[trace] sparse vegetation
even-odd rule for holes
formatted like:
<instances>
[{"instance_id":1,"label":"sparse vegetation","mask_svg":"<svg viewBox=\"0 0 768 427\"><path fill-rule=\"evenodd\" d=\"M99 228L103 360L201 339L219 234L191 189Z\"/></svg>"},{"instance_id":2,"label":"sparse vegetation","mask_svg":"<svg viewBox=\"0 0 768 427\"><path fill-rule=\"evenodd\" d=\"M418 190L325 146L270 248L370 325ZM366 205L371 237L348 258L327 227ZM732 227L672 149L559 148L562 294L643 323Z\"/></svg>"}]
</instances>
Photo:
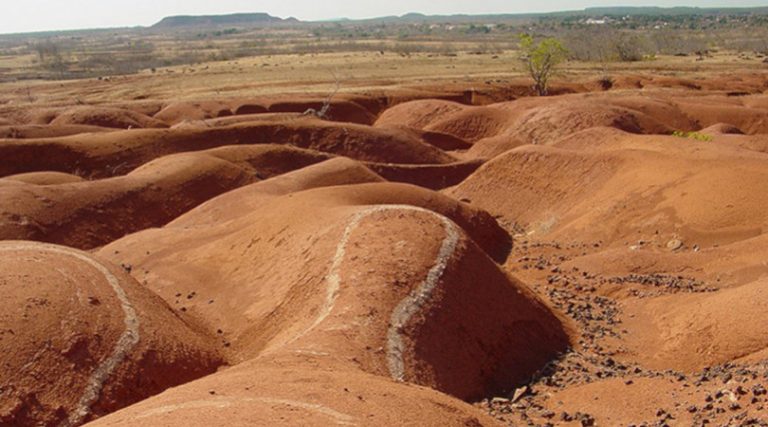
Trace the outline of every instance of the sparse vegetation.
<instances>
[{"instance_id":1,"label":"sparse vegetation","mask_svg":"<svg viewBox=\"0 0 768 427\"><path fill-rule=\"evenodd\" d=\"M705 142L709 142L713 140L713 136L693 131L678 131L673 131L672 136L699 141Z\"/></svg>"},{"instance_id":2,"label":"sparse vegetation","mask_svg":"<svg viewBox=\"0 0 768 427\"><path fill-rule=\"evenodd\" d=\"M335 70L332 74L334 81L334 87L333 91L328 94L319 110L313 109L315 108L310 108L304 111L303 115L311 115L321 119L327 119L331 109L333 99L339 91L341 87L341 83L338 76Z\"/></svg>"},{"instance_id":3,"label":"sparse vegetation","mask_svg":"<svg viewBox=\"0 0 768 427\"><path fill-rule=\"evenodd\" d=\"M372 52L394 53L404 56L421 54L454 56L465 53L499 55L520 49L515 36L521 32L529 33L537 40L556 38L568 52L568 59L599 64L605 75L610 64L651 60L663 56L691 57L697 61L710 60L714 51L719 50L742 54L739 60L759 59L768 56L768 14L761 9L755 11L686 9L668 13L659 10L607 8L566 14L435 17L419 15L358 21L307 23L289 20L274 26L256 23L243 19L216 25L187 17L164 21L168 25L148 28L79 31L0 36L0 58L14 65L9 72L0 75L1 80L36 79L69 79L129 74L165 67L216 61L234 61L240 58L288 54L307 55L323 53ZM270 21L265 15L261 21Z\"/></svg>"},{"instance_id":4,"label":"sparse vegetation","mask_svg":"<svg viewBox=\"0 0 768 427\"><path fill-rule=\"evenodd\" d=\"M539 96L546 96L548 92L549 81L555 72L558 65L567 59L567 50L558 39L552 38L546 38L536 42L532 36L527 34L520 34L520 42L521 58L528 74L534 81L534 89Z\"/></svg>"}]
</instances>

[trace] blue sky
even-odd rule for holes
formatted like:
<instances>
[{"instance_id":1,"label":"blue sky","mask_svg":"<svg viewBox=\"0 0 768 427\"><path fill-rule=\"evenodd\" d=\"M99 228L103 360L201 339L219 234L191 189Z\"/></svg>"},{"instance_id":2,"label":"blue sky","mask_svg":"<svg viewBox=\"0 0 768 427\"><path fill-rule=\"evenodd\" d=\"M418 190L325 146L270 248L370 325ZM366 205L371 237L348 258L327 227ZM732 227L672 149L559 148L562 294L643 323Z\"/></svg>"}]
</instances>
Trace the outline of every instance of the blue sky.
<instances>
[{"instance_id":1,"label":"blue sky","mask_svg":"<svg viewBox=\"0 0 768 427\"><path fill-rule=\"evenodd\" d=\"M272 0L258 1L236 0L15 0L0 0L0 29L0 33L86 28L150 25L165 16L181 14L216 14L240 12L265 12L282 17L293 16L303 20L317 20L341 17L360 18L419 12L430 14L479 13L515 13L581 9L592 6L613 6L630 4L634 6L697 6L701 7L722 6L738 7L743 6L768 6L768 0L664 0L648 1L608 0L540 0L536 1L524 0L384 0L371 1L361 0Z\"/></svg>"}]
</instances>

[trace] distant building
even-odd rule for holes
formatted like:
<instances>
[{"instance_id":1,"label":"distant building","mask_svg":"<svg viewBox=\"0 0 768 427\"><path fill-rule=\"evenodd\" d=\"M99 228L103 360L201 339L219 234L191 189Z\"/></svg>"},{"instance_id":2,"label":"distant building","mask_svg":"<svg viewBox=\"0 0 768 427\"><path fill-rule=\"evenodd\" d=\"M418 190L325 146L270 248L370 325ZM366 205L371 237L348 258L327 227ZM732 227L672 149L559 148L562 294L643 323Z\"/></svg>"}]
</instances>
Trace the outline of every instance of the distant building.
<instances>
[{"instance_id":1,"label":"distant building","mask_svg":"<svg viewBox=\"0 0 768 427\"><path fill-rule=\"evenodd\" d=\"M601 18L599 19L593 18L588 18L585 22L585 24L590 25L603 25L607 23L609 19L605 18Z\"/></svg>"}]
</instances>

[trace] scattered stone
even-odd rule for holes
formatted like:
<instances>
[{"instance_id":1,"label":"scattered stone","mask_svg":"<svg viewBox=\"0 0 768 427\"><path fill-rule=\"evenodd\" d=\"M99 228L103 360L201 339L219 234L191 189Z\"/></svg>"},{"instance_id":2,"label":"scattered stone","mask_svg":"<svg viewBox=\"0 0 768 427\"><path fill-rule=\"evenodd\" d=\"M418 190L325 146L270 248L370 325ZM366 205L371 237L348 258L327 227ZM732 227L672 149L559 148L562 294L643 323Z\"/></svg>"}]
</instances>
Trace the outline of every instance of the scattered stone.
<instances>
[{"instance_id":1,"label":"scattered stone","mask_svg":"<svg viewBox=\"0 0 768 427\"><path fill-rule=\"evenodd\" d=\"M516 402L521 398L528 392L528 387L526 386L522 386L524 387L517 388L514 392L512 396L511 402Z\"/></svg>"},{"instance_id":2,"label":"scattered stone","mask_svg":"<svg viewBox=\"0 0 768 427\"><path fill-rule=\"evenodd\" d=\"M681 240L677 239L673 239L668 242L666 246L671 251L676 251L682 248L683 247L683 243Z\"/></svg>"}]
</instances>

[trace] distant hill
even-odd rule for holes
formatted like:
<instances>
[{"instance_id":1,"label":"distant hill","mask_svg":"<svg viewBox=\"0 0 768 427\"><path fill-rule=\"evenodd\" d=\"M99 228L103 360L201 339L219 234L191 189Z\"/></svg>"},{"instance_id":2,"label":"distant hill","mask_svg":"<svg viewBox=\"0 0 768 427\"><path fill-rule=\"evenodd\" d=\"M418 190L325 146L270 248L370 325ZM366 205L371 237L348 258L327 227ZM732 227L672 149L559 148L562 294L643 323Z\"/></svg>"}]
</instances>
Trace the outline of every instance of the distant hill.
<instances>
[{"instance_id":1,"label":"distant hill","mask_svg":"<svg viewBox=\"0 0 768 427\"><path fill-rule=\"evenodd\" d=\"M495 14L475 15L460 14L448 15L426 15L419 13L410 13L400 16L387 16L357 20L352 20L345 18L332 21L338 23L369 24L392 23L474 23L512 21L546 17L593 16L591 17L608 16L693 16L716 15L768 15L768 7L735 8L727 7L716 8L676 7L667 8L659 7L629 7L593 7L580 10L540 13Z\"/></svg>"},{"instance_id":2,"label":"distant hill","mask_svg":"<svg viewBox=\"0 0 768 427\"><path fill-rule=\"evenodd\" d=\"M272 16L266 13L236 13L238 14L218 15L186 16L175 16L167 17L151 27L152 29L162 29L195 26L225 26L234 25L239 26L248 25L248 26L290 23L296 23L301 22L294 18L290 18L284 19Z\"/></svg>"},{"instance_id":3,"label":"distant hill","mask_svg":"<svg viewBox=\"0 0 768 427\"><path fill-rule=\"evenodd\" d=\"M714 15L768 15L768 7L738 8L725 7L721 8L677 7L668 8L655 7L594 7L579 10L545 13L499 14L475 15L458 14L454 15L427 15L419 13L410 13L400 16L387 16L358 20L345 18L316 22L314 24L333 22L340 24L385 24L442 23L508 22L535 18L548 17L589 16L691 16ZM166 17L150 28L155 29L161 29L191 27L222 26L252 26L286 24L312 24L292 18L284 19L272 16L266 13L237 13L239 14L194 16L176 16Z\"/></svg>"},{"instance_id":4,"label":"distant hill","mask_svg":"<svg viewBox=\"0 0 768 427\"><path fill-rule=\"evenodd\" d=\"M638 15L651 16L676 16L717 15L768 14L768 7L737 8L733 7L708 8L690 7L673 7L669 8L655 7L592 7L584 10L584 14L588 15L619 16L634 16Z\"/></svg>"}]
</instances>

